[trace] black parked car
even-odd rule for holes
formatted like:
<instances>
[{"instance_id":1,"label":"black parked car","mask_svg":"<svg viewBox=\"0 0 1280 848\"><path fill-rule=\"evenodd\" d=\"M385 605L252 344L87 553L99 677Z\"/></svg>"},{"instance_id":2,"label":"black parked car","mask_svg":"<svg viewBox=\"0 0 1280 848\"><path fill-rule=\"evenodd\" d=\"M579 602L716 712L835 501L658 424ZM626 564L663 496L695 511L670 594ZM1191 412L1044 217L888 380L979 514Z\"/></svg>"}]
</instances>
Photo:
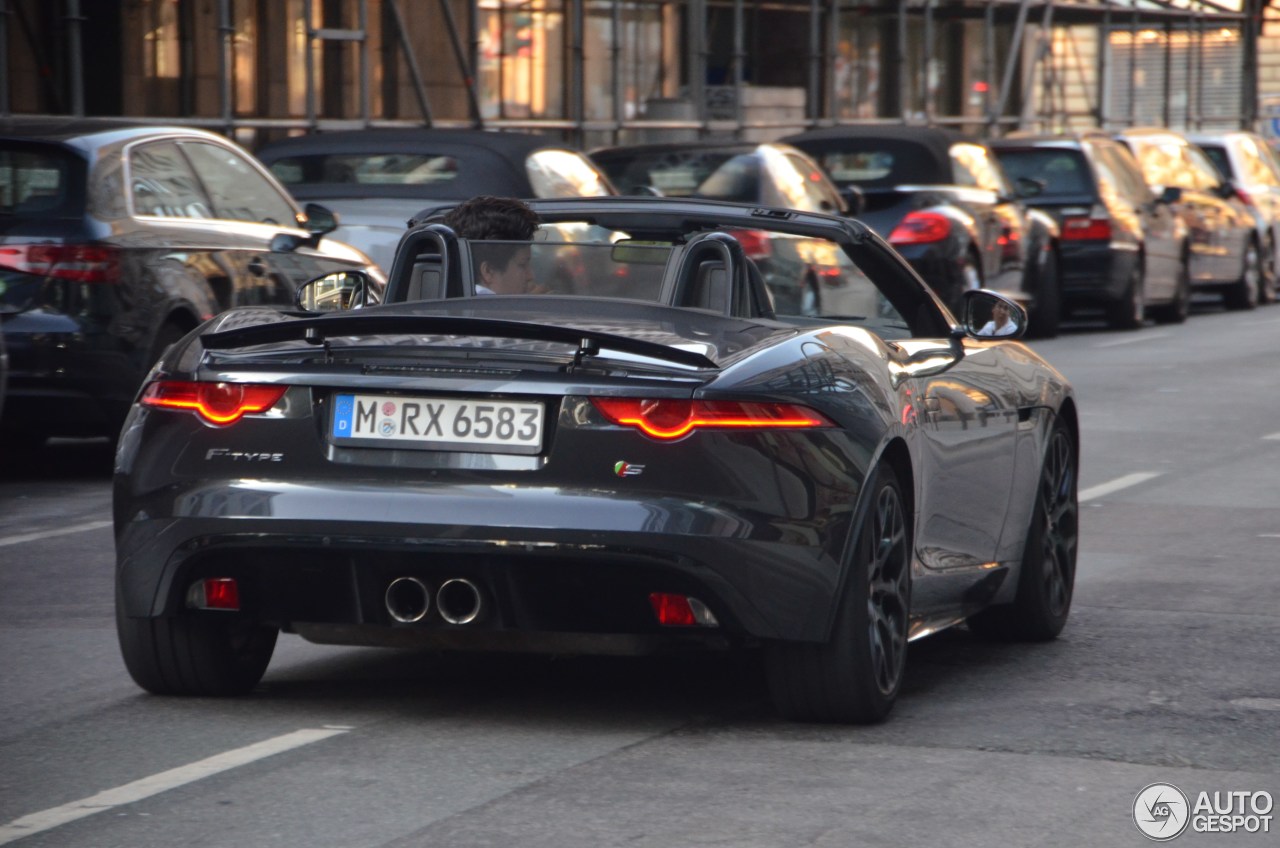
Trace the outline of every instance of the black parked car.
<instances>
[{"instance_id":1,"label":"black parked car","mask_svg":"<svg viewBox=\"0 0 1280 848\"><path fill-rule=\"evenodd\" d=\"M1260 301L1263 290L1261 247L1254 215L1237 195L1235 189L1213 163L1206 153L1179 132L1158 128L1134 128L1115 134L1133 152L1142 170L1145 180L1157 197L1170 204L1187 229L1188 269L1193 290L1220 293L1228 309L1253 309Z\"/></svg>"},{"instance_id":2,"label":"black parked car","mask_svg":"<svg viewBox=\"0 0 1280 848\"><path fill-rule=\"evenodd\" d=\"M993 141L992 147L1008 175L1028 190L1027 203L1054 217L1058 225L1064 311L1101 308L1110 326L1126 329L1140 328L1148 314L1157 321L1180 323L1188 317L1191 295L1187 263L1189 248L1187 229L1169 205L1152 194L1134 157L1126 147L1101 132L1074 135L1020 136Z\"/></svg>"},{"instance_id":3,"label":"black parked car","mask_svg":"<svg viewBox=\"0 0 1280 848\"><path fill-rule=\"evenodd\" d=\"M6 442L42 443L49 436L115 435L149 367L169 345L213 316L231 307L265 304L291 305L300 284L328 272L370 268L367 258L354 249L321 237L336 226L331 212L317 205L303 212L255 159L223 137L198 130L42 123L0 124L0 319L10 355L11 372L2 425Z\"/></svg>"},{"instance_id":4,"label":"black parked car","mask_svg":"<svg viewBox=\"0 0 1280 848\"><path fill-rule=\"evenodd\" d=\"M1032 318L1028 334L1044 337L1056 335L1060 316L1059 265L1056 224L1048 217L1024 205L985 142L948 129L891 125L850 125L806 132L781 139L812 155L840 187L861 189L865 204L857 216L893 245L953 309L958 309L964 291L982 287L1001 291L1025 303Z\"/></svg>"},{"instance_id":5,"label":"black parked car","mask_svg":"<svg viewBox=\"0 0 1280 848\"><path fill-rule=\"evenodd\" d=\"M532 201L555 234L607 229L613 237L577 245L626 273L607 273L609 296L483 293L471 252L496 245L468 242L441 224L423 224L403 236L382 305L321 314L246 308L224 315L170 350L129 416L117 453L114 498L118 633L125 664L137 684L154 693L209 696L249 692L263 677L281 631L323 643L471 650L628 654L672 649L761 650L780 713L801 720L872 722L886 717L900 691L909 641L963 621L999 639L1052 640L1069 619L1078 544L1078 415L1071 383L1019 340L1026 312L997 293L970 291L959 323L897 253L855 219L669 197ZM861 318L831 319L780 315L741 244L725 231L753 229L830 242L859 272ZM564 246L537 238L517 247L536 256ZM1007 337L984 330L989 317L1012 315Z\"/></svg>"},{"instance_id":6,"label":"black parked car","mask_svg":"<svg viewBox=\"0 0 1280 848\"><path fill-rule=\"evenodd\" d=\"M812 158L790 145L727 141L705 141L625 146L593 150L590 155L623 194L697 198L754 204L769 208L844 215L849 208L844 197ZM792 235L775 234L761 228L734 232L774 293L781 310L803 314L833 314L848 271L842 266L840 256L821 243Z\"/></svg>"},{"instance_id":7,"label":"black parked car","mask_svg":"<svg viewBox=\"0 0 1280 848\"><path fill-rule=\"evenodd\" d=\"M255 154L298 200L321 202L336 212L342 221L334 236L366 252L384 271L389 269L398 242L410 218L431 202L462 201L481 194L529 198L607 196L617 193L588 157L559 140L534 134L504 131L408 129L370 129L304 135L263 145Z\"/></svg>"}]
</instances>

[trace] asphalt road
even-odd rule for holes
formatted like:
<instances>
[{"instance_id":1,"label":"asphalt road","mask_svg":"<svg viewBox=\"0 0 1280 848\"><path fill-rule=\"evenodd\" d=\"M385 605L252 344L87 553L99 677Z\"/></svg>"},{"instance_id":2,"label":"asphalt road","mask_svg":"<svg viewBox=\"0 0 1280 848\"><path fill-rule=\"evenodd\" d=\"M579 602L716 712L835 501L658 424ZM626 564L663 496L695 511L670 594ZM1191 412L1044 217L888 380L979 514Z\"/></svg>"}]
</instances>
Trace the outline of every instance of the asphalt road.
<instances>
[{"instance_id":1,"label":"asphalt road","mask_svg":"<svg viewBox=\"0 0 1280 848\"><path fill-rule=\"evenodd\" d=\"M889 722L870 728L795 725L774 718L753 659L515 659L324 647L283 636L260 690L241 700L175 699L146 696L128 679L117 650L112 615L112 541L109 528L111 446L104 443L58 443L34 456L0 455L0 846L238 846L729 846L1136 846L1149 844L1133 822L1135 796L1151 783L1173 783L1195 804L1201 791L1225 804L1229 792L1280 794L1280 403L1280 305L1244 314L1201 308L1187 325L1118 333L1077 325L1056 340L1033 343L1077 385L1083 420L1082 531L1075 608L1063 637L1050 645L1001 645L958 629L912 644L904 692ZM1280 810L1274 810L1270 833L1183 833L1177 846L1272 846L1280 844Z\"/></svg>"}]
</instances>

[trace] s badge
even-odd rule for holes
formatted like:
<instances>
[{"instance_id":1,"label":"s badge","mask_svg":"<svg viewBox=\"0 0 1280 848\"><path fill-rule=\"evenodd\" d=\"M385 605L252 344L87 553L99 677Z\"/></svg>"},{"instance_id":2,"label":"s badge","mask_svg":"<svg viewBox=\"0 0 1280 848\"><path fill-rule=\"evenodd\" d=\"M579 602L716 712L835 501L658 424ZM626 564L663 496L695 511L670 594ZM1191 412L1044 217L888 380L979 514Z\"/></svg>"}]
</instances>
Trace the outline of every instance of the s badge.
<instances>
[{"instance_id":1,"label":"s badge","mask_svg":"<svg viewBox=\"0 0 1280 848\"><path fill-rule=\"evenodd\" d=\"M619 477L630 477L637 476L643 473L645 466L641 465L632 464L625 461L618 461L613 468L614 474Z\"/></svg>"}]
</instances>

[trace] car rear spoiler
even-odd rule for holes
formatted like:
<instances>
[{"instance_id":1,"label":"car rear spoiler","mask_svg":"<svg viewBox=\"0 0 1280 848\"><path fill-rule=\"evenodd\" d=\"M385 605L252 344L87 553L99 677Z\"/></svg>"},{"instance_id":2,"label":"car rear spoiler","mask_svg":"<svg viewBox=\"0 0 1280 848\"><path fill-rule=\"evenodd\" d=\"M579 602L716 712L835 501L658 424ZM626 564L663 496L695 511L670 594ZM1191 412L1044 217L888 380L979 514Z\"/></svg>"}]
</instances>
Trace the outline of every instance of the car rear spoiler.
<instances>
[{"instance_id":1,"label":"car rear spoiler","mask_svg":"<svg viewBox=\"0 0 1280 848\"><path fill-rule=\"evenodd\" d=\"M584 356L595 356L603 348L701 369L718 368L718 364L704 354L655 342L595 331L508 320L452 316L392 315L358 315L344 314L267 323L205 334L201 338L202 347L209 350L229 350L257 345L300 340L321 346L328 338L352 336L430 334L536 340L562 343L577 346L576 363Z\"/></svg>"}]
</instances>

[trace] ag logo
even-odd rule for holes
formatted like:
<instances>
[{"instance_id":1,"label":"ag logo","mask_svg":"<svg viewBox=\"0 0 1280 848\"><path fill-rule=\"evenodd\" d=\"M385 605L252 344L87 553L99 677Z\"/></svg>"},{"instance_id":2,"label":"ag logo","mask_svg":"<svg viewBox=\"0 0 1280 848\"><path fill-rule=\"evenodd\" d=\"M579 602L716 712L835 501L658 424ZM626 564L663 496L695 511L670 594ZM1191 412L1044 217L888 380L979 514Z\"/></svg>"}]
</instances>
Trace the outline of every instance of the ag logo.
<instances>
[{"instance_id":1,"label":"ag logo","mask_svg":"<svg viewBox=\"0 0 1280 848\"><path fill-rule=\"evenodd\" d=\"M643 473L645 466L633 464L624 461L620 461L614 464L613 470L614 474L619 477L628 477L637 476Z\"/></svg>"},{"instance_id":2,"label":"ag logo","mask_svg":"<svg viewBox=\"0 0 1280 848\"><path fill-rule=\"evenodd\" d=\"M1156 783L1147 786L1136 796L1133 807L1133 817L1136 825L1143 835L1154 841L1168 841L1178 836L1186 829L1190 819L1190 807L1186 795L1174 785L1165 783Z\"/></svg>"}]
</instances>

